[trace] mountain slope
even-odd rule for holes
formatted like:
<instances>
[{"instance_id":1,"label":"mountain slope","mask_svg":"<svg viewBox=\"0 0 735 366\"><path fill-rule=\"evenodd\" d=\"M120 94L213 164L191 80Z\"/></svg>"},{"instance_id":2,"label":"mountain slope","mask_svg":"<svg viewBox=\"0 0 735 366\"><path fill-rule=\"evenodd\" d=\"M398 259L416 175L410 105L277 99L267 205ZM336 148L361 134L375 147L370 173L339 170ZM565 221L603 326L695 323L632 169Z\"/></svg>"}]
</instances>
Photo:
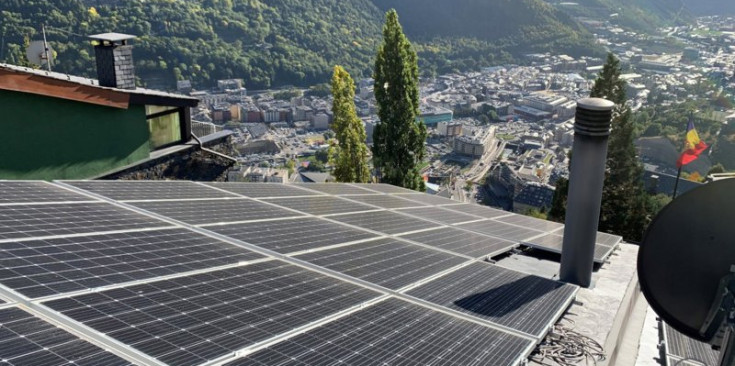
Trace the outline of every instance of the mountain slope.
<instances>
[{"instance_id":1,"label":"mountain slope","mask_svg":"<svg viewBox=\"0 0 735 366\"><path fill-rule=\"evenodd\" d=\"M566 14L539 0L372 0L382 10L394 8L398 11L401 21L408 36L421 42L426 42L436 38L473 38L480 41L489 42L506 50L517 54L544 51L576 54L587 53L594 48L592 35Z\"/></svg>"},{"instance_id":2,"label":"mountain slope","mask_svg":"<svg viewBox=\"0 0 735 366\"><path fill-rule=\"evenodd\" d=\"M537 0L340 0L76 0L2 0L3 4L0 14L0 29L5 43L0 46L0 62L18 63L24 58L23 39L40 40L39 24L46 24L50 43L58 54L55 70L80 75L94 76L93 50L83 35L113 31L140 36L135 42L136 74L151 87L171 87L178 79L191 79L198 88L210 86L218 79L241 77L248 88L255 89L291 84L305 86L328 81L333 65L341 64L356 78L370 76L374 54L380 40L384 11L389 6L396 7L407 32L417 46L423 74L475 68L513 60L512 55L541 51L576 54L600 52L592 43L592 37L567 16Z\"/></svg>"},{"instance_id":3,"label":"mountain slope","mask_svg":"<svg viewBox=\"0 0 735 366\"><path fill-rule=\"evenodd\" d=\"M687 8L693 13L699 15L735 15L735 2L731 0L683 0Z\"/></svg>"},{"instance_id":4,"label":"mountain slope","mask_svg":"<svg viewBox=\"0 0 735 366\"><path fill-rule=\"evenodd\" d=\"M688 8L682 5L682 0L589 0L571 3L558 0L548 1L570 15L577 17L589 17L597 19L611 19L612 14L616 14L615 19L616 23L640 32L650 32L659 27L692 21L691 14Z\"/></svg>"}]
</instances>

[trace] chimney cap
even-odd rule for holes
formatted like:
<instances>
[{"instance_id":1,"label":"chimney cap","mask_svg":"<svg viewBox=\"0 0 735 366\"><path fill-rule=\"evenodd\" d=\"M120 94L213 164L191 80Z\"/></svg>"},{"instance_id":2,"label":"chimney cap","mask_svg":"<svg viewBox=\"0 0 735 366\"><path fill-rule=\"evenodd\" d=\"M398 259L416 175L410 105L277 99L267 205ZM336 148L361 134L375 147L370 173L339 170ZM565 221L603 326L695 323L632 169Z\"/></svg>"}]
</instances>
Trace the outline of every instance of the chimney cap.
<instances>
[{"instance_id":1,"label":"chimney cap","mask_svg":"<svg viewBox=\"0 0 735 366\"><path fill-rule=\"evenodd\" d=\"M87 36L91 39L104 42L113 42L111 43L125 41L136 38L136 36L132 35L110 32L112 33L105 33Z\"/></svg>"},{"instance_id":2,"label":"chimney cap","mask_svg":"<svg viewBox=\"0 0 735 366\"><path fill-rule=\"evenodd\" d=\"M585 98L577 101L577 106L584 109L594 111L610 111L614 108L615 104L607 99L597 98Z\"/></svg>"}]
</instances>

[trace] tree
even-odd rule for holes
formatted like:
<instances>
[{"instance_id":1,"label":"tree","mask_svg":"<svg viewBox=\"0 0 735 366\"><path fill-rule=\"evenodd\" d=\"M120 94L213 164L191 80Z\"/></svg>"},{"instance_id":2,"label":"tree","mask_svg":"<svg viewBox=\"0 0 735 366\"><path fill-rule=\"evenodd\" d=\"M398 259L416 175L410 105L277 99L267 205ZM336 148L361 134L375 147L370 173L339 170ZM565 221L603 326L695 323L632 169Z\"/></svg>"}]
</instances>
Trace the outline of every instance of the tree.
<instances>
[{"instance_id":1,"label":"tree","mask_svg":"<svg viewBox=\"0 0 735 366\"><path fill-rule=\"evenodd\" d=\"M708 170L707 176L714 174L725 173L726 171L724 167L721 163L717 163L717 164L712 166L709 171Z\"/></svg>"},{"instance_id":2,"label":"tree","mask_svg":"<svg viewBox=\"0 0 735 366\"><path fill-rule=\"evenodd\" d=\"M643 135L649 137L651 137L660 136L662 132L662 125L658 123L653 123L647 127Z\"/></svg>"},{"instance_id":3,"label":"tree","mask_svg":"<svg viewBox=\"0 0 735 366\"><path fill-rule=\"evenodd\" d=\"M324 163L328 163L329 159L329 154L328 149L318 149L320 150L316 150L314 156L316 160L321 162Z\"/></svg>"},{"instance_id":4,"label":"tree","mask_svg":"<svg viewBox=\"0 0 735 366\"><path fill-rule=\"evenodd\" d=\"M334 117L332 126L337 142L332 142L330 156L333 160L334 170L333 174L337 182L351 182L366 183L370 181L370 172L368 166L368 152L366 144L366 133L362 122L357 116L354 102L355 92L354 81L346 70L340 66L335 65L331 88L333 96L333 103L332 110Z\"/></svg>"},{"instance_id":5,"label":"tree","mask_svg":"<svg viewBox=\"0 0 735 366\"><path fill-rule=\"evenodd\" d=\"M374 90L380 122L375 126L373 138L374 142L373 149L374 163L383 182L411 189L425 191L425 185L417 167L425 155L426 125L416 118L419 114L418 59L416 52L404 34L395 10L390 10L386 15L386 22L383 28L383 41L378 50L375 62L374 72L375 86Z\"/></svg>"},{"instance_id":6,"label":"tree","mask_svg":"<svg viewBox=\"0 0 735 366\"><path fill-rule=\"evenodd\" d=\"M27 35L23 37L23 46L20 55L19 59L16 61L18 66L28 67L29 68L40 69L40 66L32 63L28 60L26 51L30 46L30 36Z\"/></svg>"},{"instance_id":7,"label":"tree","mask_svg":"<svg viewBox=\"0 0 735 366\"><path fill-rule=\"evenodd\" d=\"M626 102L626 82L620 78L621 71L619 61L611 52L607 57L607 61L591 92L591 97L597 97L609 99L616 104L613 114L612 127L608 145L608 151L599 227L601 231L611 232L622 236L629 240L638 241L642 238L643 233L650 220L646 204L647 198L642 182L643 168L637 156L634 141L634 128L631 109Z\"/></svg>"},{"instance_id":8,"label":"tree","mask_svg":"<svg viewBox=\"0 0 735 366\"><path fill-rule=\"evenodd\" d=\"M286 163L285 166L288 171L288 174L290 178L293 175L296 170L296 165L293 159L289 159Z\"/></svg>"},{"instance_id":9,"label":"tree","mask_svg":"<svg viewBox=\"0 0 735 366\"><path fill-rule=\"evenodd\" d=\"M489 117L491 121L498 121L499 119L499 117L496 111L494 110L490 110L488 113L488 117Z\"/></svg>"},{"instance_id":10,"label":"tree","mask_svg":"<svg viewBox=\"0 0 735 366\"><path fill-rule=\"evenodd\" d=\"M548 214L548 218L555 221L561 222L565 221L566 208L568 195L569 180L563 177L558 179L556 183L556 188L552 200L552 204Z\"/></svg>"},{"instance_id":11,"label":"tree","mask_svg":"<svg viewBox=\"0 0 735 366\"><path fill-rule=\"evenodd\" d=\"M524 214L524 215L540 219L546 220L548 216L548 214L544 211L546 211L546 207L541 207L541 209L537 208L531 208L527 210Z\"/></svg>"},{"instance_id":12,"label":"tree","mask_svg":"<svg viewBox=\"0 0 735 366\"><path fill-rule=\"evenodd\" d=\"M306 93L304 94L307 96L311 96L323 98L323 97L327 97L330 93L330 85L326 83L321 83L323 84L318 84L310 87Z\"/></svg>"},{"instance_id":13,"label":"tree","mask_svg":"<svg viewBox=\"0 0 735 366\"><path fill-rule=\"evenodd\" d=\"M646 227L650 221L648 198L642 183L643 168L636 154L634 128L631 109L627 104L625 81L620 78L621 71L619 61L614 55L608 54L607 61L599 75L591 92L591 97L605 98L616 104L613 113L612 128L609 140L599 225L599 231L611 232L633 241L640 240ZM568 182L559 180L550 215L556 219L564 217L563 207L568 191Z\"/></svg>"}]
</instances>

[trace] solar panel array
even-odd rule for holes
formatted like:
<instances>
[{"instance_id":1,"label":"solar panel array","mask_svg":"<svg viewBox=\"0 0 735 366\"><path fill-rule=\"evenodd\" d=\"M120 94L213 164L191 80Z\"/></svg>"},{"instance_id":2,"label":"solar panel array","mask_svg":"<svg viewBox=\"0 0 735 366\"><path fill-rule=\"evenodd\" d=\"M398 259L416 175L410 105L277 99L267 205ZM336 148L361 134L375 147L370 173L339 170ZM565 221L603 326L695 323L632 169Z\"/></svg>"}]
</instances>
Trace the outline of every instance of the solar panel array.
<instances>
[{"instance_id":1,"label":"solar panel array","mask_svg":"<svg viewBox=\"0 0 735 366\"><path fill-rule=\"evenodd\" d=\"M519 365L573 300L577 287L525 274L481 262L483 258L509 251L528 240L559 233L559 226L476 205L462 204L385 185L354 185L342 184L300 185L174 182L76 181L68 182L0 182L0 300L0 359L10 364L26 364L32 353L38 364L168 364L177 365L224 364L376 364ZM31 322L40 328L22 325L14 335L5 325L7 319ZM600 244L611 245L616 238L600 235ZM24 335L47 332L39 341ZM14 303L32 304L20 310Z\"/></svg>"},{"instance_id":2,"label":"solar panel array","mask_svg":"<svg viewBox=\"0 0 735 366\"><path fill-rule=\"evenodd\" d=\"M557 253L562 253L563 239L563 231L557 231L557 233L553 233L547 234L523 241L523 244L530 247L542 249L542 250ZM603 263L615 249L617 245L623 239L620 237L602 233L598 233L597 241L595 245L594 256L594 261L599 264ZM607 245L603 243L615 243L612 245Z\"/></svg>"},{"instance_id":3,"label":"solar panel array","mask_svg":"<svg viewBox=\"0 0 735 366\"><path fill-rule=\"evenodd\" d=\"M358 365L454 365L458 366L475 365L510 365L516 363L532 344L531 341L512 337L503 332L475 324L463 324L451 316L426 309L398 299L391 299L357 312L338 320L227 364L227 366L266 365L330 365L335 364Z\"/></svg>"},{"instance_id":4,"label":"solar panel array","mask_svg":"<svg viewBox=\"0 0 735 366\"><path fill-rule=\"evenodd\" d=\"M0 353L3 365L15 365L19 366L28 365L85 365L89 366L106 365L114 366L121 365L131 365L128 361L118 356L79 338L62 329L55 326L16 307L0 309Z\"/></svg>"},{"instance_id":5,"label":"solar panel array","mask_svg":"<svg viewBox=\"0 0 735 366\"><path fill-rule=\"evenodd\" d=\"M672 366L676 365L685 366L715 366L719 365L720 352L713 350L709 344L687 337L674 329L662 321L659 323L663 328L664 345L666 357L666 365Z\"/></svg>"}]
</instances>

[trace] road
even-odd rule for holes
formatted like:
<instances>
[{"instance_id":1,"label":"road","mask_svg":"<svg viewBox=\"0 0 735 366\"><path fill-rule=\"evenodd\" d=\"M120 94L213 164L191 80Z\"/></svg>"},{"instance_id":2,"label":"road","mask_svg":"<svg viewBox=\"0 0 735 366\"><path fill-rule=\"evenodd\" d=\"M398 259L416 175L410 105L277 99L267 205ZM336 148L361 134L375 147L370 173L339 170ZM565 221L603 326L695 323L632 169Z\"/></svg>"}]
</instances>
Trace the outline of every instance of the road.
<instances>
[{"instance_id":1,"label":"road","mask_svg":"<svg viewBox=\"0 0 735 366\"><path fill-rule=\"evenodd\" d=\"M466 174L455 178L453 183L449 188L454 199L460 202L465 202L476 203L475 197L477 190L476 185L473 185L469 192L465 189L467 182L480 183L482 179L486 176L488 172L505 148L506 142L501 140L493 144L488 150L486 154L474 164Z\"/></svg>"},{"instance_id":2,"label":"road","mask_svg":"<svg viewBox=\"0 0 735 366\"><path fill-rule=\"evenodd\" d=\"M469 171L466 175L468 181L478 182L484 178L494 162L502 153L506 146L506 142L502 140L499 140L494 143L477 163Z\"/></svg>"}]
</instances>

